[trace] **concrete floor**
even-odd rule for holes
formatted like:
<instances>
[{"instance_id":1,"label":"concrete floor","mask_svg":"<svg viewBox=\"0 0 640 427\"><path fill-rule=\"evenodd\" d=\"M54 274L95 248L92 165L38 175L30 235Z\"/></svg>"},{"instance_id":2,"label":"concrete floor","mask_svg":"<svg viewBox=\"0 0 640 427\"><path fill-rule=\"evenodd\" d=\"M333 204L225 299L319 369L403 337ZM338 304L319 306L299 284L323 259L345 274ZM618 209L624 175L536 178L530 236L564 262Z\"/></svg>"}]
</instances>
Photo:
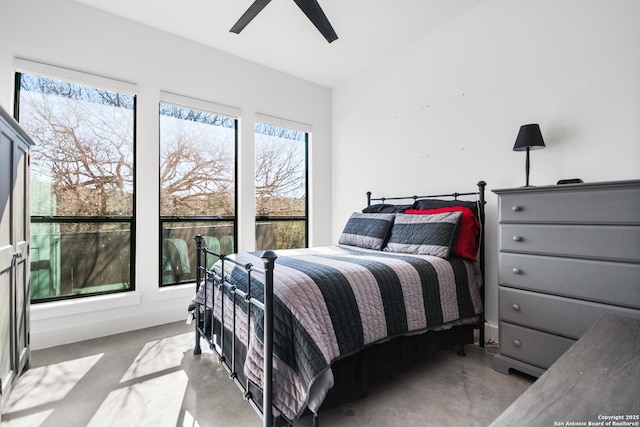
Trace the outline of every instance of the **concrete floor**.
<instances>
[{"instance_id":1,"label":"concrete floor","mask_svg":"<svg viewBox=\"0 0 640 427\"><path fill-rule=\"evenodd\" d=\"M191 326L178 322L146 329L32 352L32 367L19 380L2 414L2 427L45 427L125 426L256 427L261 425L260 420L212 354L192 355L194 336ZM533 382L532 378L518 374L502 375L491 368L491 355L477 346L466 346L467 357L460 357L453 351L446 351L431 358L414 369L378 386L363 399L320 414L321 427L336 426L487 426ZM312 426L312 420L308 417L295 422L295 427Z\"/></svg>"}]
</instances>

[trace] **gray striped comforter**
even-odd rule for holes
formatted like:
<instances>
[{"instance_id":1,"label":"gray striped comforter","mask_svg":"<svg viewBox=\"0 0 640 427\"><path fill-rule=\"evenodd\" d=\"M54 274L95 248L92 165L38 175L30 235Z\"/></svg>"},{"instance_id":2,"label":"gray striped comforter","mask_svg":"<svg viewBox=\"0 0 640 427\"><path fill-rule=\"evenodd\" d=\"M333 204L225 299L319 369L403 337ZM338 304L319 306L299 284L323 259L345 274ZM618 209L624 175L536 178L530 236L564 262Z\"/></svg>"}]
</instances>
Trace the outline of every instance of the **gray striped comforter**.
<instances>
[{"instance_id":1,"label":"gray striped comforter","mask_svg":"<svg viewBox=\"0 0 640 427\"><path fill-rule=\"evenodd\" d=\"M329 246L309 249L276 251L278 256L274 272L274 407L290 420L298 419L309 402L311 387L319 377L325 375L333 361L355 353L364 347L396 336L446 328L458 324L476 322L483 308L480 295L481 277L477 264L460 258L444 259L426 255L405 255L345 246ZM260 310L253 307L251 321L252 336L244 365L244 374L261 388L262 382L262 319ZM214 314L219 320L222 316L221 307L223 297L225 323L230 326L232 317L230 294L224 295L214 287L213 297L209 286L207 306L211 307L215 299ZM247 287L246 271L227 262L224 269L227 280L244 291ZM241 336L247 333L247 306L241 299L236 312L236 326ZM236 261L262 267L261 252L234 254ZM252 295L261 300L264 275L254 272L252 276ZM202 305L204 286L201 286L194 300Z\"/></svg>"}]
</instances>

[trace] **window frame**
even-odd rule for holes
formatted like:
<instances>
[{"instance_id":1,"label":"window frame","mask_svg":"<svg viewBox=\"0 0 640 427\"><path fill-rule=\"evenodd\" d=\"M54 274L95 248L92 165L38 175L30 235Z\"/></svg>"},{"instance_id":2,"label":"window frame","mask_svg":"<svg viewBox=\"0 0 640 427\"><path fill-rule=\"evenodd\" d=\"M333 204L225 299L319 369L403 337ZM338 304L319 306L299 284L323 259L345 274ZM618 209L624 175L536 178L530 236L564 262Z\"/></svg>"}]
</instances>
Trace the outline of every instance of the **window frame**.
<instances>
[{"instance_id":1,"label":"window frame","mask_svg":"<svg viewBox=\"0 0 640 427\"><path fill-rule=\"evenodd\" d=\"M73 223L92 224L129 224L130 231L129 254L129 285L127 289L119 289L71 294L41 298L35 300L29 295L31 304L41 304L50 302L79 299L102 295L131 293L136 291L136 247L137 189L137 118L138 110L137 94L138 90L135 84L101 76L19 58L14 58L14 74L13 107L14 117L19 123L20 109L21 77L25 74L86 86L130 96L133 102L132 115L132 139L131 143L132 165L132 186L131 215L86 216L70 215L33 215L29 212L31 224L69 224Z\"/></svg>"},{"instance_id":2,"label":"window frame","mask_svg":"<svg viewBox=\"0 0 640 427\"><path fill-rule=\"evenodd\" d=\"M234 133L234 172L233 176L234 182L234 216L189 216L161 215L160 208L162 187L160 181L160 172L158 176L158 216L159 220L158 241L158 289L170 289L184 284L195 283L192 279L181 280L175 283L163 284L163 232L165 223L196 223L200 222L223 223L233 222L233 240L235 248L238 241L238 205L239 190L238 186L239 168L239 161L238 154L239 150L240 120L240 109L223 105L200 99L184 96L169 92L161 91L158 106L158 149L160 150L161 143L160 124L160 104L169 104L187 109L191 109L217 115L221 115L233 119L235 124Z\"/></svg>"},{"instance_id":3,"label":"window frame","mask_svg":"<svg viewBox=\"0 0 640 427\"><path fill-rule=\"evenodd\" d=\"M254 135L256 123L262 123L296 131L303 132L305 135L304 145L305 144L304 154L305 184L305 216L295 215L258 215L254 213L255 222L254 227L256 230L256 246L257 244L257 227L258 223L263 221L284 222L304 221L304 235L305 243L304 247L309 247L309 239L310 217L309 208L310 204L309 183L309 161L310 145L312 137L312 127L309 125L281 118L259 113L256 112L254 126ZM257 202L257 198L254 189L254 197ZM253 149L257 154L257 146ZM276 248L266 248L270 250ZM255 166L255 158L254 160L254 168Z\"/></svg>"}]
</instances>

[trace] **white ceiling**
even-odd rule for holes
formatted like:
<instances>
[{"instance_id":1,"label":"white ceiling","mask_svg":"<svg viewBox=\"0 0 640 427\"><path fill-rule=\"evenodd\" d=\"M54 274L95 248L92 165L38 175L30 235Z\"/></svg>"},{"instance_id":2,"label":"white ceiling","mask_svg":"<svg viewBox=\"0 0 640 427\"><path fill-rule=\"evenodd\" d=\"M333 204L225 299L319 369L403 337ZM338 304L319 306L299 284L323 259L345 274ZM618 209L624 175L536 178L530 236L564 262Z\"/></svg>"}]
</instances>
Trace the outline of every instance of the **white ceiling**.
<instances>
[{"instance_id":1,"label":"white ceiling","mask_svg":"<svg viewBox=\"0 0 640 427\"><path fill-rule=\"evenodd\" d=\"M329 44L292 0L272 0L239 35L228 31L254 0L75 0L80 2L160 29L309 81L328 87L333 87L348 79L368 66L389 56L412 41L432 31L478 4L482 0L318 0L340 39Z\"/></svg>"}]
</instances>

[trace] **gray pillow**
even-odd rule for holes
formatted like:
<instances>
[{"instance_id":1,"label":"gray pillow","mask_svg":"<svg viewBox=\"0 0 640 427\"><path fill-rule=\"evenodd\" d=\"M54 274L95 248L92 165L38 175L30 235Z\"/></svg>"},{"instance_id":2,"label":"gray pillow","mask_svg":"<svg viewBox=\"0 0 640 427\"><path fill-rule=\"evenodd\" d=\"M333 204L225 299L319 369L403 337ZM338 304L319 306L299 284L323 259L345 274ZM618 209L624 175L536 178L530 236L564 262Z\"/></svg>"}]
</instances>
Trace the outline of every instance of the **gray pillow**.
<instances>
[{"instance_id":1,"label":"gray pillow","mask_svg":"<svg viewBox=\"0 0 640 427\"><path fill-rule=\"evenodd\" d=\"M338 242L340 244L355 246L370 249L381 250L383 247L394 220L395 214L373 213L362 213L354 212L351 216L344 228Z\"/></svg>"},{"instance_id":2,"label":"gray pillow","mask_svg":"<svg viewBox=\"0 0 640 427\"><path fill-rule=\"evenodd\" d=\"M403 253L437 256L443 258L448 258L454 245L462 213L458 212L446 212L446 213L426 215L396 214L390 236L384 251Z\"/></svg>"}]
</instances>

